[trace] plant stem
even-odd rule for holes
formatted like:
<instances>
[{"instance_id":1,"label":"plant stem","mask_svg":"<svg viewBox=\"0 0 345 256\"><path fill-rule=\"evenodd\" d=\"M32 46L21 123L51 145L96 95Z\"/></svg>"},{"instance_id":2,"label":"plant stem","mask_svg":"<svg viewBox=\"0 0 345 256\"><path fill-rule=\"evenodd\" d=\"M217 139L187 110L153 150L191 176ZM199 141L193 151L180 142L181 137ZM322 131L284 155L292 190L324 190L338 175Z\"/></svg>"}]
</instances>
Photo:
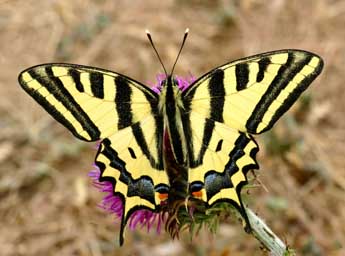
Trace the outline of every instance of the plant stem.
<instances>
[{"instance_id":1,"label":"plant stem","mask_svg":"<svg viewBox=\"0 0 345 256\"><path fill-rule=\"evenodd\" d=\"M276 235L273 232L265 223L262 219L257 216L251 209L247 208L246 207L246 211L252 228L252 233L255 237L256 239L260 241L265 248L269 250L271 256L290 256L295 255L295 253L285 245L283 241Z\"/></svg>"}]
</instances>

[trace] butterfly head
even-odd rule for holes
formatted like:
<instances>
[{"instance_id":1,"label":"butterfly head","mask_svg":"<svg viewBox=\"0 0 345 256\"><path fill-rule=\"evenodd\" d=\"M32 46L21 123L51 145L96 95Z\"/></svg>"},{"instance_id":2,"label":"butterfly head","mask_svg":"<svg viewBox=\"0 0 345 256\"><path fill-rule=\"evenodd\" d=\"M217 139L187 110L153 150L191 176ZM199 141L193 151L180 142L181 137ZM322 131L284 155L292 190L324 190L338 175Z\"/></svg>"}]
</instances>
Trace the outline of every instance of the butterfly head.
<instances>
[{"instance_id":1,"label":"butterfly head","mask_svg":"<svg viewBox=\"0 0 345 256\"><path fill-rule=\"evenodd\" d=\"M164 89L162 88L172 87L174 88L175 87L179 88L179 83L175 76L170 75L165 78L165 79L160 82L160 88Z\"/></svg>"},{"instance_id":2,"label":"butterfly head","mask_svg":"<svg viewBox=\"0 0 345 256\"><path fill-rule=\"evenodd\" d=\"M166 79L162 81L161 85L162 89L164 86L162 85L167 84L171 84L178 85L177 79L173 79L173 73L177 62L182 51L183 47L188 35L189 30L188 27L185 31L185 33L181 44L180 49L178 53L174 63L171 71L169 75L168 74L161 58L153 42L150 32L147 29L146 32L147 36L152 47L157 56L159 61L161 64L165 74L166 78Z\"/></svg>"}]
</instances>

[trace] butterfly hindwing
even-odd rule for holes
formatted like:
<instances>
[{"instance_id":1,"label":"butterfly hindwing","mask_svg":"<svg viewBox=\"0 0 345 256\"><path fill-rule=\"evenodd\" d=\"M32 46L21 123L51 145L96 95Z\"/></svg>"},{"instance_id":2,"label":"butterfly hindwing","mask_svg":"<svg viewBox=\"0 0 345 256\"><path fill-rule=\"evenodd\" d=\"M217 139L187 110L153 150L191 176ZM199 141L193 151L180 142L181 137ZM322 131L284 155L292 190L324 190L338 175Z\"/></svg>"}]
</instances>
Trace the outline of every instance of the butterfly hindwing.
<instances>
[{"instance_id":1,"label":"butterfly hindwing","mask_svg":"<svg viewBox=\"0 0 345 256\"><path fill-rule=\"evenodd\" d=\"M162 117L158 112L158 95L143 85L125 76L113 72L91 67L67 64L47 64L33 67L20 73L19 80L21 86L55 118L80 139L88 141L101 141L95 161L101 172L100 181L111 181L114 188L114 194L122 198L123 208L120 239L122 245L124 231L127 221L133 212L140 209L155 211L159 208L161 199L168 193L169 185L168 177L164 170L162 153L163 123Z\"/></svg>"},{"instance_id":2,"label":"butterfly hindwing","mask_svg":"<svg viewBox=\"0 0 345 256\"><path fill-rule=\"evenodd\" d=\"M319 57L311 53L298 50L282 50L257 55L232 62L219 67L201 77L182 93L185 111L184 122L186 137L190 138L188 145L190 168L188 179L192 189L194 184L198 184L197 188L203 187L202 200L209 205L222 201L229 201L241 210L242 215L247 219L240 197L240 189L247 181L246 174L249 169L259 169L255 157L258 150L257 144L249 134L258 134L270 129L279 118L288 110L301 94L317 76L321 71L323 63Z\"/></svg>"},{"instance_id":3,"label":"butterfly hindwing","mask_svg":"<svg viewBox=\"0 0 345 256\"><path fill-rule=\"evenodd\" d=\"M123 244L123 236L125 227L129 218L136 210L145 209L155 211L159 208L161 201L161 195L167 194L169 189L169 184L168 177L164 169L162 158L162 139L163 130L162 119L149 116L148 117L134 125L121 130L108 138L102 141L95 161L101 172L101 176L100 181L109 181L113 183L115 189L114 193L123 199L123 210L120 235L120 243Z\"/></svg>"},{"instance_id":4,"label":"butterfly hindwing","mask_svg":"<svg viewBox=\"0 0 345 256\"><path fill-rule=\"evenodd\" d=\"M201 199L207 203L209 207L219 202L231 202L240 212L247 219L240 195L240 191L243 185L247 184L247 179L246 175L249 170L258 169L258 165L256 161L256 154L258 151L258 146L252 137L248 134L236 130L224 124L202 116L198 113L191 112L187 121L187 128L186 133L190 139L188 144L190 169L189 167L188 180L192 191L195 184L199 184L203 186Z\"/></svg>"}]
</instances>

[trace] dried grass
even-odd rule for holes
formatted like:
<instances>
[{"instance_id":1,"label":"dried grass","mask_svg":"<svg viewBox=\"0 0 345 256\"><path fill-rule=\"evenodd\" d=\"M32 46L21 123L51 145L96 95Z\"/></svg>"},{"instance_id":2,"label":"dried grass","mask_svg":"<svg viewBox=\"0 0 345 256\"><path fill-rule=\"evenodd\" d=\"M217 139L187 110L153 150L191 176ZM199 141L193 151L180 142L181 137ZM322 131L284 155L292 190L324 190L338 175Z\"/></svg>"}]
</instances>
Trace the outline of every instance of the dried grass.
<instances>
[{"instance_id":1,"label":"dried grass","mask_svg":"<svg viewBox=\"0 0 345 256\"><path fill-rule=\"evenodd\" d=\"M316 52L325 59L325 70L309 90L312 99L310 111L305 114L304 122L289 129L285 118L273 131L282 139L288 134L297 141L286 153L270 154L270 135L260 139L261 151L260 155L261 169L259 177L269 192L261 188L252 190L250 206L266 219L270 226L301 254L310 255L345 255L345 206L344 201L345 180L344 159L345 129L344 108L345 26L345 3L341 1L312 0L298 1L277 0L267 2L255 0L247 0L239 2L225 1L144 1L105 1L79 0L73 1L13 0L0 2L0 33L1 37L0 60L1 65L0 78L0 203L0 251L3 256L16 255L162 255L168 252L172 255L184 254L225 255L260 255L259 246L255 240L247 237L237 224L221 224L219 235L210 237L207 231L203 232L191 243L187 235L179 242L172 243L166 235L145 234L145 232L128 233L126 246L118 249L115 237L117 232L114 219L95 207L101 196L88 183L86 172L91 168L94 150L85 144L79 143L45 113L20 89L16 79L19 72L25 68L39 63L65 61L102 67L126 74L144 82L153 81L161 69L145 37L144 29L149 28L167 66L173 62L185 28L189 26L191 33L175 72L184 75L190 72L197 76L218 65L245 55L282 48L300 48Z\"/></svg>"}]
</instances>

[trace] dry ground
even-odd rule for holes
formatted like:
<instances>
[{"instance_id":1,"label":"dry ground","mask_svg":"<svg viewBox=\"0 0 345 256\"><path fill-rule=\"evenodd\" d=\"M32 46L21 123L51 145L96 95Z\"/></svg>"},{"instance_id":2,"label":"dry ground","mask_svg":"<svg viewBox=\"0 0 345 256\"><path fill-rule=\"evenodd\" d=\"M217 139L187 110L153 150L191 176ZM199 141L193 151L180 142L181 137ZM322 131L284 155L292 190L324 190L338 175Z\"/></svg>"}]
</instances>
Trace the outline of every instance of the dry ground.
<instances>
[{"instance_id":1,"label":"dry ground","mask_svg":"<svg viewBox=\"0 0 345 256\"><path fill-rule=\"evenodd\" d=\"M47 114L20 89L17 80L18 73L25 68L41 63L62 61L96 66L118 71L144 82L152 82L161 68L148 43L144 30L148 27L168 68L175 58L185 28L190 27L190 35L175 72L184 76L190 72L197 76L220 64L247 55L282 48L299 48L315 52L324 58L325 66L323 73L312 85L306 97L275 127L274 131L258 138L261 148L259 159L261 166L259 176L262 186L251 190L248 203L269 225L281 237L301 255L345 255L345 161L343 155L345 140L344 119L345 93L345 1L309 0L304 1L286 0L263 1L255 0L231 1L172 0L160 1L60 0L0 0L0 7L0 182L0 255L104 255L257 255L266 255L254 238L245 234L237 222L222 223L216 236L204 230L191 242L187 233L178 241L172 241L165 233L158 235L141 231L127 234L127 240L123 249L117 246L118 227L113 218L96 207L102 195L91 186L87 174L91 167L95 150L93 146L76 140Z\"/></svg>"}]
</instances>

